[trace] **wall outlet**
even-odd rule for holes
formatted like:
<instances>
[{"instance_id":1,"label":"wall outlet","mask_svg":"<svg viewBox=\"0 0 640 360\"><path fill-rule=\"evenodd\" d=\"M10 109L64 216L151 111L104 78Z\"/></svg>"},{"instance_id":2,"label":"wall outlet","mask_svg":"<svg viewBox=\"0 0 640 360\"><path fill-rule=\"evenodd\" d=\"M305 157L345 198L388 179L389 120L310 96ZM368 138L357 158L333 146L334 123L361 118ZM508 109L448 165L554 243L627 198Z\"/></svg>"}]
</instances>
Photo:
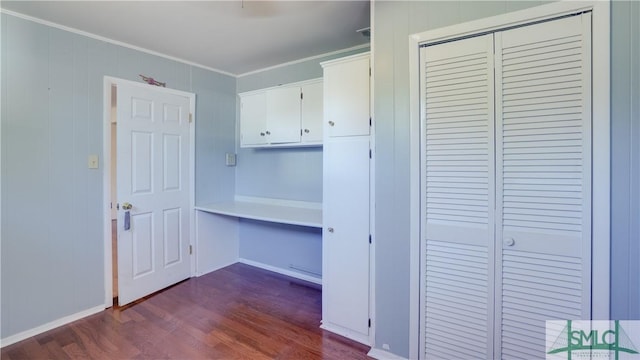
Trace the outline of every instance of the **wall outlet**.
<instances>
[{"instance_id":1,"label":"wall outlet","mask_svg":"<svg viewBox=\"0 0 640 360\"><path fill-rule=\"evenodd\" d=\"M226 153L225 158L225 162L226 166L235 166L236 164L236 154L234 153Z\"/></svg>"},{"instance_id":2,"label":"wall outlet","mask_svg":"<svg viewBox=\"0 0 640 360\"><path fill-rule=\"evenodd\" d=\"M88 160L88 168L91 169L97 169L99 168L99 164L98 155L97 155L91 154L93 155L89 155Z\"/></svg>"}]
</instances>

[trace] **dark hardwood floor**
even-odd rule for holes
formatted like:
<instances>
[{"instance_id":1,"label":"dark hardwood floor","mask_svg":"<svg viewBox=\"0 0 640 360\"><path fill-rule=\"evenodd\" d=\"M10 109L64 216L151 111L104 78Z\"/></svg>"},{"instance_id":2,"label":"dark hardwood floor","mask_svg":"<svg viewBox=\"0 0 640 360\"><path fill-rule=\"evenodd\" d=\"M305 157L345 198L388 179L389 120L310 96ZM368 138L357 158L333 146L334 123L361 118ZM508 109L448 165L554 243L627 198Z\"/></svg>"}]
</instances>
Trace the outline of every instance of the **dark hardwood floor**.
<instances>
[{"instance_id":1,"label":"dark hardwood floor","mask_svg":"<svg viewBox=\"0 0 640 360\"><path fill-rule=\"evenodd\" d=\"M314 284L306 284L283 276L242 264L235 264L212 273L185 281L123 308L113 308L3 348L0 354L1 360L29 359L278 359L367 359L368 347L320 329L321 309L321 292Z\"/></svg>"}]
</instances>

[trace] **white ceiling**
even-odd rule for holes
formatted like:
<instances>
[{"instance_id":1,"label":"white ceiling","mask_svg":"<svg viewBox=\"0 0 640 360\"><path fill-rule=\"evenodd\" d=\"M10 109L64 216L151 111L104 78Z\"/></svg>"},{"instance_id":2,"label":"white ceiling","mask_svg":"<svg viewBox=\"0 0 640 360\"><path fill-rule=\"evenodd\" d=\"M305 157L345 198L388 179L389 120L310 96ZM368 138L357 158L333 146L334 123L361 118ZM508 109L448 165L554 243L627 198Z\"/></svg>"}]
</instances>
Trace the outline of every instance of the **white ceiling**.
<instances>
[{"instance_id":1,"label":"white ceiling","mask_svg":"<svg viewBox=\"0 0 640 360\"><path fill-rule=\"evenodd\" d=\"M236 75L296 60L318 55L367 43L368 39L355 31L369 26L369 1L244 1L240 0L226 1L11 1L1 0L0 6L4 9L30 16L159 53Z\"/></svg>"}]
</instances>

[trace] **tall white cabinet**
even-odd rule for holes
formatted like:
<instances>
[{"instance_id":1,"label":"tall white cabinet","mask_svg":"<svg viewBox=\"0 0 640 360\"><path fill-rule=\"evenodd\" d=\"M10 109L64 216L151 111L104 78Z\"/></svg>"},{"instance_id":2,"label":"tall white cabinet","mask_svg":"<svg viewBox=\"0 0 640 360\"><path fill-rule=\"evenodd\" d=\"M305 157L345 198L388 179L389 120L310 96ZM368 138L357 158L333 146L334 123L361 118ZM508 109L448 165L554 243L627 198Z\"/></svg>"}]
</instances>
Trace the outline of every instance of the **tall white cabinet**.
<instances>
[{"instance_id":1,"label":"tall white cabinet","mask_svg":"<svg viewBox=\"0 0 640 360\"><path fill-rule=\"evenodd\" d=\"M323 204L323 297L322 328L369 345L370 311L369 305L370 285L370 221L369 216L370 194L370 116L369 93L370 74L369 53L357 55L322 63L324 75Z\"/></svg>"}]
</instances>

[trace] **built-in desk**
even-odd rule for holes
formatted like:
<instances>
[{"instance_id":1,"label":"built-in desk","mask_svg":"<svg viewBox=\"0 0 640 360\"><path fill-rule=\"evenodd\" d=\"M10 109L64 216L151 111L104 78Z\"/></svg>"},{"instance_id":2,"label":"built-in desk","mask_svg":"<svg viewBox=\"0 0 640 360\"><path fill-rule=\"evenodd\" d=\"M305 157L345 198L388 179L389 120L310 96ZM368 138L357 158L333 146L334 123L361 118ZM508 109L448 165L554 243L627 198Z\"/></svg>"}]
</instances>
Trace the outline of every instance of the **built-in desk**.
<instances>
[{"instance_id":1,"label":"built-in desk","mask_svg":"<svg viewBox=\"0 0 640 360\"><path fill-rule=\"evenodd\" d=\"M321 203L317 203L264 198L244 197L237 196L234 201L215 203L205 205L195 206L196 210L212 213L250 219L280 223L320 228L322 227L322 207Z\"/></svg>"},{"instance_id":2,"label":"built-in desk","mask_svg":"<svg viewBox=\"0 0 640 360\"><path fill-rule=\"evenodd\" d=\"M321 284L320 274L315 275L306 269L316 270L316 266L308 269L297 267L295 257L287 264L272 266L263 263L241 258L239 250L239 219L247 219L305 227L292 230L301 241L281 250L294 251L301 244L307 241L305 246L320 238L320 231L311 229L322 229L322 204L320 203L240 196L236 196L233 201L221 202L195 206L195 218L197 253L197 276L222 268L238 261L315 283ZM317 248L317 255L319 260L321 255L321 248ZM310 256L308 251L301 253L305 256ZM278 241L285 241L284 238L280 237ZM248 223L248 227L256 227Z\"/></svg>"}]
</instances>

